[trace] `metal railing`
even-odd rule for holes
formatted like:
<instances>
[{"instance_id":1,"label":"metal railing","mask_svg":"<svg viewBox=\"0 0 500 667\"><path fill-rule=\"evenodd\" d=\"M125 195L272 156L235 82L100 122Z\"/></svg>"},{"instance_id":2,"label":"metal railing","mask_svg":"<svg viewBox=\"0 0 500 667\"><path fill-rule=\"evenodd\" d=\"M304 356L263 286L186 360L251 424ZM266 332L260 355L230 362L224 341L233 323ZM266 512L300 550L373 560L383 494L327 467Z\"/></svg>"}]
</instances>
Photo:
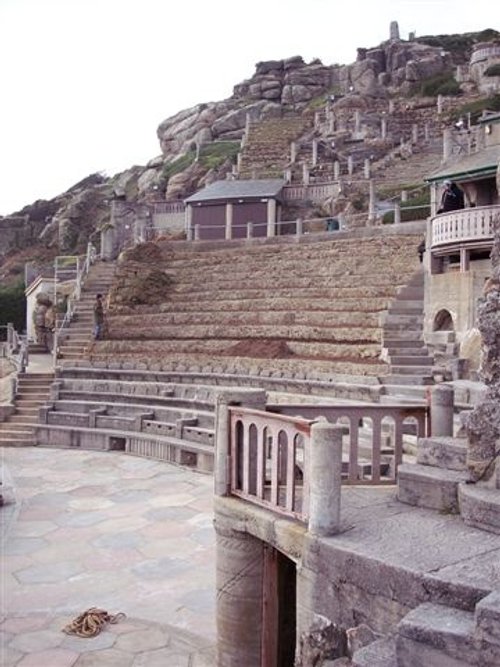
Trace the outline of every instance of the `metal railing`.
<instances>
[{"instance_id":1,"label":"metal railing","mask_svg":"<svg viewBox=\"0 0 500 667\"><path fill-rule=\"evenodd\" d=\"M431 247L435 247L446 244L483 241L492 240L494 235L494 228L493 223L496 216L500 215L500 205L492 205L478 207L468 208L440 214L431 220L432 230L431 243Z\"/></svg>"}]
</instances>

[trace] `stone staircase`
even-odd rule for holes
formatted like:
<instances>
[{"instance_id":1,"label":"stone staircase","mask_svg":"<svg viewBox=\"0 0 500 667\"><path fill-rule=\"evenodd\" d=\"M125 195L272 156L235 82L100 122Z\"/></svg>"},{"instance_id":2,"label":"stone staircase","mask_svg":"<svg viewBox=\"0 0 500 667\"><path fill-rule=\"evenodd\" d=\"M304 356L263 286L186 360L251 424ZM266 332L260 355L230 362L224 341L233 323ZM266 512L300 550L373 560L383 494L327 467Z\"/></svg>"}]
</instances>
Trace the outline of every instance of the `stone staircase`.
<instances>
[{"instance_id":1,"label":"stone staircase","mask_svg":"<svg viewBox=\"0 0 500 667\"><path fill-rule=\"evenodd\" d=\"M500 663L500 591L493 591L477 603L473 611L427 602L420 605L408 613L399 623L394 637L378 640L354 653L352 667L497 667Z\"/></svg>"},{"instance_id":2,"label":"stone staircase","mask_svg":"<svg viewBox=\"0 0 500 667\"><path fill-rule=\"evenodd\" d=\"M383 338L383 346L387 351L391 370L387 376L379 378L384 387L387 395L405 395L412 399L425 397L425 387L433 383L432 369L433 359L423 341L424 279L424 271L420 268L413 276L406 286L401 289L396 297L389 307L384 325Z\"/></svg>"},{"instance_id":3,"label":"stone staircase","mask_svg":"<svg viewBox=\"0 0 500 667\"><path fill-rule=\"evenodd\" d=\"M283 177L283 172L290 160L290 143L296 139L304 132L308 125L308 121L299 116L271 119L250 124L245 144L241 153L239 173L239 178Z\"/></svg>"},{"instance_id":4,"label":"stone staircase","mask_svg":"<svg viewBox=\"0 0 500 667\"><path fill-rule=\"evenodd\" d=\"M0 446L28 446L34 444L34 428L38 422L39 409L47 400L49 396L49 389L54 377L54 373L23 373L18 375L18 382L15 400L15 412L4 422L0 422Z\"/></svg>"},{"instance_id":5,"label":"stone staircase","mask_svg":"<svg viewBox=\"0 0 500 667\"><path fill-rule=\"evenodd\" d=\"M112 262L96 262L91 268L83 286L80 299L76 304L73 318L68 327L59 334L58 349L58 358L64 363L86 358L92 340L93 326L93 310L96 294L100 293L106 296L113 281L116 265Z\"/></svg>"}]
</instances>

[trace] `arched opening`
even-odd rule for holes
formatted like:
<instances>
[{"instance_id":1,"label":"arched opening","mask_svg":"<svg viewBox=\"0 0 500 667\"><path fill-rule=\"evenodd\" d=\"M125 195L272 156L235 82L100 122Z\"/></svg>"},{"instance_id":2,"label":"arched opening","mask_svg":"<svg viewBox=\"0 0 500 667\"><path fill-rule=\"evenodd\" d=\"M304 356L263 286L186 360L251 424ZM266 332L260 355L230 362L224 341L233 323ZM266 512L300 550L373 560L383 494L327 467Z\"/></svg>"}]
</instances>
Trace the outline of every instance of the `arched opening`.
<instances>
[{"instance_id":1,"label":"arched opening","mask_svg":"<svg viewBox=\"0 0 500 667\"><path fill-rule=\"evenodd\" d=\"M453 318L449 311L445 309L440 309L437 313L434 318L433 327L433 331L453 331L454 329Z\"/></svg>"}]
</instances>

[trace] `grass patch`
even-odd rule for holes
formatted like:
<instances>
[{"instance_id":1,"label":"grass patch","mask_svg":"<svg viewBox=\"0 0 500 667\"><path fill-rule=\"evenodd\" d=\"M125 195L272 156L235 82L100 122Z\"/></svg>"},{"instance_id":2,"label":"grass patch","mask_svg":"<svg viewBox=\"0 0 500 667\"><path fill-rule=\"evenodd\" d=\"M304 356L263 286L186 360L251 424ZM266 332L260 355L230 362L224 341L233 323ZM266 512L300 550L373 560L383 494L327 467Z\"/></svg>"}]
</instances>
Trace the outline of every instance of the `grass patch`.
<instances>
[{"instance_id":1,"label":"grass patch","mask_svg":"<svg viewBox=\"0 0 500 667\"><path fill-rule=\"evenodd\" d=\"M219 167L228 159L234 162L240 149L240 141L221 141L203 145L200 150L199 161L202 166L211 169Z\"/></svg>"},{"instance_id":2,"label":"grass patch","mask_svg":"<svg viewBox=\"0 0 500 667\"><path fill-rule=\"evenodd\" d=\"M195 151L189 151L172 162L165 165L162 170L162 176L168 180L168 179L177 174L185 170L194 162L196 155Z\"/></svg>"}]
</instances>

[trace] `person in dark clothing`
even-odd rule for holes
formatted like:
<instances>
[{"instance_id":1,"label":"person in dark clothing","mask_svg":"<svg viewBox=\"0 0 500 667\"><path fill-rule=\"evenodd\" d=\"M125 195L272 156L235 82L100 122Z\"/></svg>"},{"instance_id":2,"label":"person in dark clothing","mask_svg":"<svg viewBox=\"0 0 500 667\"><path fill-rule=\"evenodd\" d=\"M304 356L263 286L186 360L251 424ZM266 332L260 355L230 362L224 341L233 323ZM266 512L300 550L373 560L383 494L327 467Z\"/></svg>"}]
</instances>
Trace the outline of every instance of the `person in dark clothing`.
<instances>
[{"instance_id":1,"label":"person in dark clothing","mask_svg":"<svg viewBox=\"0 0 500 667\"><path fill-rule=\"evenodd\" d=\"M444 189L441 200L441 205L437 212L438 214L441 213L448 212L464 208L464 195L462 190L453 182L447 179L444 183Z\"/></svg>"},{"instance_id":2,"label":"person in dark clothing","mask_svg":"<svg viewBox=\"0 0 500 667\"><path fill-rule=\"evenodd\" d=\"M93 309L94 321L94 339L98 340L103 338L105 317L104 316L104 308L101 294L97 294Z\"/></svg>"}]
</instances>

